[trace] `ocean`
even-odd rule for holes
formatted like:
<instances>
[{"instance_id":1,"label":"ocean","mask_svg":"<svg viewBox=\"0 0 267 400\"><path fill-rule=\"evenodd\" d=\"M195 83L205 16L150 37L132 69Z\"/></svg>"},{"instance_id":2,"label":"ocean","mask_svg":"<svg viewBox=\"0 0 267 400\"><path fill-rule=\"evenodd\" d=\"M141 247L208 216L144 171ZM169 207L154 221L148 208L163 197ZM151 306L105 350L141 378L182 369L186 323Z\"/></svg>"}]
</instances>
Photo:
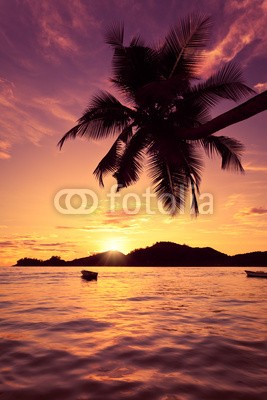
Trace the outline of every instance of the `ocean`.
<instances>
[{"instance_id":1,"label":"ocean","mask_svg":"<svg viewBox=\"0 0 267 400\"><path fill-rule=\"evenodd\" d=\"M267 400L267 279L247 278L242 267L93 267L87 268L99 272L98 282L87 282L80 278L80 267L13 267L0 269L0 340L0 400L7 400L151 400Z\"/></svg>"}]
</instances>

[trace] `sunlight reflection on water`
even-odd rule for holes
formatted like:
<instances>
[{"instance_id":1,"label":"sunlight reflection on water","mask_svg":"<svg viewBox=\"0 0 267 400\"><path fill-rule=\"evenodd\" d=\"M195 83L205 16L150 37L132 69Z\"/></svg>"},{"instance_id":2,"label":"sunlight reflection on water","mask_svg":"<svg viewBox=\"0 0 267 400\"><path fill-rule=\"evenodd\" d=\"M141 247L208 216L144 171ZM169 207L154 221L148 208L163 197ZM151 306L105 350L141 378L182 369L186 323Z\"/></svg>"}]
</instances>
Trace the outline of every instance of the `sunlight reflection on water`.
<instances>
[{"instance_id":1,"label":"sunlight reflection on water","mask_svg":"<svg viewBox=\"0 0 267 400\"><path fill-rule=\"evenodd\" d=\"M135 268L101 267L93 269L99 272L99 279L96 283L80 280L80 268L11 268L0 268L1 290L0 296L1 356L0 399L10 400L63 399L69 400L102 399L209 400L261 400L267 398L266 365L267 347L266 339L267 291L267 280L246 278L242 268Z\"/></svg>"}]
</instances>

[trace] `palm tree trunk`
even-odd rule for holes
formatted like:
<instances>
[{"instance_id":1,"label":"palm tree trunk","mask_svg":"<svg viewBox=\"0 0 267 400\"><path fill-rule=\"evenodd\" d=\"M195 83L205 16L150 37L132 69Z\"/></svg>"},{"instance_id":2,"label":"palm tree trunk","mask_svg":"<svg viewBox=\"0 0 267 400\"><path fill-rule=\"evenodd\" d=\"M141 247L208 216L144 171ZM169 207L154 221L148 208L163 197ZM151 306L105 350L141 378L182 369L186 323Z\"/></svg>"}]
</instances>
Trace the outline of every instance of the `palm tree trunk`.
<instances>
[{"instance_id":1,"label":"palm tree trunk","mask_svg":"<svg viewBox=\"0 0 267 400\"><path fill-rule=\"evenodd\" d=\"M229 126L237 123L247 119L264 111L267 110L267 91L264 91L245 102L234 108L216 117L210 121L204 124L197 128L185 129L179 132L179 136L184 139L193 140L198 140L204 138Z\"/></svg>"}]
</instances>

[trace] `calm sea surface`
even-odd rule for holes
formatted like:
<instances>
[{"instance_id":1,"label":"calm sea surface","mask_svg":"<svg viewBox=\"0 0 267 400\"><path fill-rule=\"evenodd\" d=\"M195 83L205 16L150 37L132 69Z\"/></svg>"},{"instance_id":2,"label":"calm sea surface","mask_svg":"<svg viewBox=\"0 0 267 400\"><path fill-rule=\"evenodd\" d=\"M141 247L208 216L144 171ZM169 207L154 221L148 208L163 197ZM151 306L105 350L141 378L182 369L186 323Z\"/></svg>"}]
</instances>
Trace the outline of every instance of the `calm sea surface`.
<instances>
[{"instance_id":1,"label":"calm sea surface","mask_svg":"<svg viewBox=\"0 0 267 400\"><path fill-rule=\"evenodd\" d=\"M150 400L267 400L267 279L247 278L242 268L144 268L112 267L92 268L100 273L98 282L87 282L80 279L80 268L0 268L0 400L102 400L139 399Z\"/></svg>"}]
</instances>

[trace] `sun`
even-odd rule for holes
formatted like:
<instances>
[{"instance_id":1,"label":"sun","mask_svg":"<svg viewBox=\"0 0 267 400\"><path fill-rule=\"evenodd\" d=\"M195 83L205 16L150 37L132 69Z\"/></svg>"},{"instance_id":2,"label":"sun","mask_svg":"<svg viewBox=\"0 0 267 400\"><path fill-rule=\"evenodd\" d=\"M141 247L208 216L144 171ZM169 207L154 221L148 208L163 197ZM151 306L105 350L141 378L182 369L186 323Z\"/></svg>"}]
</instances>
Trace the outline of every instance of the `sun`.
<instances>
[{"instance_id":1,"label":"sun","mask_svg":"<svg viewBox=\"0 0 267 400\"><path fill-rule=\"evenodd\" d=\"M124 246L125 248L123 241L120 239L113 239L115 238L106 240L103 246L104 250L102 251L117 251L124 252Z\"/></svg>"}]
</instances>

